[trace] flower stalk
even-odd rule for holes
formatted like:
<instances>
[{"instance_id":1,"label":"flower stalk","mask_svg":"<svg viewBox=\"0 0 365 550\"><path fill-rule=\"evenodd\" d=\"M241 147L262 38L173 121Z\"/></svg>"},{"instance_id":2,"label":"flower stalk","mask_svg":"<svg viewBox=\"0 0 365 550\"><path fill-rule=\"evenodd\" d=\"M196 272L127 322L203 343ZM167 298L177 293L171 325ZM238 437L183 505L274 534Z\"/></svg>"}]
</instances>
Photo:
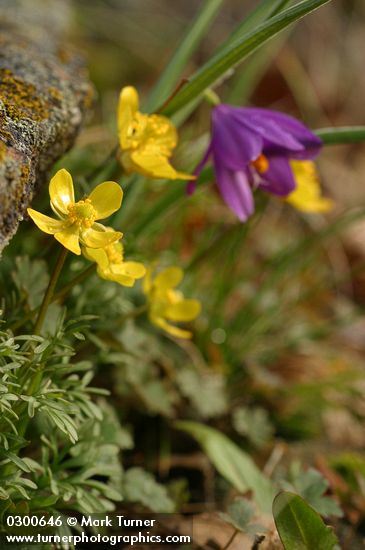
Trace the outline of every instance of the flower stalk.
<instances>
[{"instance_id":1,"label":"flower stalk","mask_svg":"<svg viewBox=\"0 0 365 550\"><path fill-rule=\"evenodd\" d=\"M43 325L47 312L49 306L52 301L53 296L55 288L64 264L68 253L68 251L66 248L62 248L52 274L47 288L38 314L34 328L34 334L39 335L42 329Z\"/></svg>"}]
</instances>

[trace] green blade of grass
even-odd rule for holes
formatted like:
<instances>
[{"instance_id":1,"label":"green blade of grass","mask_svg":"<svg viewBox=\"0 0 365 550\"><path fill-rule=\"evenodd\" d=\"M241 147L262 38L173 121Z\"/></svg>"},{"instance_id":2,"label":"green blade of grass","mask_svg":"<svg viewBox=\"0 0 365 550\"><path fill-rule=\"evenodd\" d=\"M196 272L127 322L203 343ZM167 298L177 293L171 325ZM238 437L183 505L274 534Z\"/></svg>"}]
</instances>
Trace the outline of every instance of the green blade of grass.
<instances>
[{"instance_id":1,"label":"green blade of grass","mask_svg":"<svg viewBox=\"0 0 365 550\"><path fill-rule=\"evenodd\" d=\"M266 275L255 295L245 304L245 308L237 312L228 325L231 331L240 331L247 336L245 332L252 328L256 314L256 309L265 292L276 285L278 281L289 274L293 276L311 263L313 254L315 254L319 247L323 246L323 242L327 239L337 235L352 224L364 218L365 212L364 208L358 208L335 220L321 230L308 236L304 236L298 243L294 243L292 247L286 249L279 252L266 263L263 267L263 271Z\"/></svg>"},{"instance_id":2,"label":"green blade of grass","mask_svg":"<svg viewBox=\"0 0 365 550\"><path fill-rule=\"evenodd\" d=\"M198 96L203 93L206 88L215 84L230 69L234 67L245 59L250 54L255 51L262 45L289 25L332 0L305 0L271 18L260 25L252 32L239 40L230 47L216 54L199 70L194 74L187 85L179 91L163 111L163 114L170 116Z\"/></svg>"},{"instance_id":3,"label":"green blade of grass","mask_svg":"<svg viewBox=\"0 0 365 550\"><path fill-rule=\"evenodd\" d=\"M354 143L358 142L365 141L365 126L357 126L353 127L348 127L326 128L319 129L314 132L322 139L322 140L325 145L334 145L339 144Z\"/></svg>"},{"instance_id":4,"label":"green blade of grass","mask_svg":"<svg viewBox=\"0 0 365 550\"><path fill-rule=\"evenodd\" d=\"M206 31L216 16L224 0L206 0L205 4L177 49L171 58L167 66L153 90L148 100L147 105L147 110L153 110L167 98L173 87L181 76L182 71L199 44Z\"/></svg>"},{"instance_id":5,"label":"green blade of grass","mask_svg":"<svg viewBox=\"0 0 365 550\"><path fill-rule=\"evenodd\" d=\"M223 44L218 47L217 52L225 51L234 44L238 42L240 38L253 29L263 21L276 15L282 11L293 0L262 0L259 6L248 15L229 36Z\"/></svg>"},{"instance_id":6,"label":"green blade of grass","mask_svg":"<svg viewBox=\"0 0 365 550\"><path fill-rule=\"evenodd\" d=\"M245 105L252 95L259 82L263 77L273 60L277 55L283 44L288 39L288 35L285 31L278 37L273 39L269 47L260 49L252 55L240 70L240 73L229 88L225 103L241 106Z\"/></svg>"},{"instance_id":7,"label":"green blade of grass","mask_svg":"<svg viewBox=\"0 0 365 550\"><path fill-rule=\"evenodd\" d=\"M246 32L256 25L280 12L280 11L293 0L262 0L259 6L249 14L243 22L239 25L219 47L216 51L216 53L220 52L232 45L233 42L237 40ZM255 59L251 59L251 70L247 71L240 84L241 90L244 90L244 94L241 94L243 98L247 98L255 84L255 78L258 79L260 71L264 70L264 64L259 62ZM172 116L175 125L179 126L185 121L200 103L202 97L198 97ZM263 51L258 52L262 57L266 56L269 60L274 55L270 49L270 53Z\"/></svg>"}]
</instances>

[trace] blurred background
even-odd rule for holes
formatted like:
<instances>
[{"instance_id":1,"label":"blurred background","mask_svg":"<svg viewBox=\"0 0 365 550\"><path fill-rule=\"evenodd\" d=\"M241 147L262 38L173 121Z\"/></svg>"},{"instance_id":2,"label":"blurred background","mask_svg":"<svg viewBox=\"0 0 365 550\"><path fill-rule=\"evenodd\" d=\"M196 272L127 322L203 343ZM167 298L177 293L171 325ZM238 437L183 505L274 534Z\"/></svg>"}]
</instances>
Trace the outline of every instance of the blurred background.
<instances>
[{"instance_id":1,"label":"blurred background","mask_svg":"<svg viewBox=\"0 0 365 550\"><path fill-rule=\"evenodd\" d=\"M179 182L146 182L138 203L128 197L137 183L121 177L125 195L121 223L127 255L133 253L133 259L181 265L186 268L185 293L202 301L203 313L196 323L193 342L174 343L149 327L143 318L117 330L113 324L122 310L140 302L138 291L127 298L113 285L92 279L72 295L70 307L77 313L99 313L107 308L108 319L92 327L114 335L92 340L100 370L98 382L112 389L111 400L123 421L135 434L135 448L125 453L124 466L144 466L166 485L184 510L198 512L219 506L232 494L201 454L197 445L171 428L171 419L194 419L216 427L246 449L264 471L275 478L289 477L297 489L304 479L292 465L298 461L321 472L345 512L346 545L342 548L353 548L354 530L365 533L365 272L365 145L326 146L317 161L324 193L335 201L335 209L328 215L305 216L279 200L257 196L259 215L246 224L238 224L215 191L214 176L192 198L180 197L153 220L144 214ZM365 4L363 0L335 0L290 28L243 63L216 90L223 102L277 109L302 119L311 128L365 124ZM97 94L93 117L82 131L74 150L61 162L81 177L108 155L117 142L116 111L120 87L133 84L145 100L204 2L196 0L73 0L62 16L72 18L70 41L85 52ZM181 78L188 77L204 63L258 1L227 0ZM182 123L175 164L187 170L194 168L208 140L210 105L203 103ZM123 345L123 358L107 355L117 343ZM25 248L21 231L14 242L14 250Z\"/></svg>"}]
</instances>

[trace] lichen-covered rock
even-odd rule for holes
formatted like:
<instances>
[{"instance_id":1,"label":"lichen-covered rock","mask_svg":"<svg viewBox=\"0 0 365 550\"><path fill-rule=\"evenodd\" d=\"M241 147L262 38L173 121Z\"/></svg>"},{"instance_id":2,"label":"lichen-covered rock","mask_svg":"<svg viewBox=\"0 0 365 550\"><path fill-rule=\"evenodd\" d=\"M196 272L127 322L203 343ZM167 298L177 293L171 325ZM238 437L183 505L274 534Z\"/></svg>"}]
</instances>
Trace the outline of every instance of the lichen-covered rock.
<instances>
[{"instance_id":1,"label":"lichen-covered rock","mask_svg":"<svg viewBox=\"0 0 365 550\"><path fill-rule=\"evenodd\" d=\"M81 124L92 103L93 91L87 76L84 61L69 45L65 45L64 33L67 22L67 2L63 0L1 0L0 5L0 253L14 234L30 203L36 187L47 178L48 172L56 160L72 146Z\"/></svg>"}]
</instances>

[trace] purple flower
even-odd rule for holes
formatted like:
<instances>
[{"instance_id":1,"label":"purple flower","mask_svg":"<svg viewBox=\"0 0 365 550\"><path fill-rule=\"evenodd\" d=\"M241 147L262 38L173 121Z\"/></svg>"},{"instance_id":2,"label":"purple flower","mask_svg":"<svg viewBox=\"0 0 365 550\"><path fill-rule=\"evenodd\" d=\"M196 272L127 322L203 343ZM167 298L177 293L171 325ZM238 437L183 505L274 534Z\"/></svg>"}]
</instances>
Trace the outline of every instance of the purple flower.
<instances>
[{"instance_id":1,"label":"purple flower","mask_svg":"<svg viewBox=\"0 0 365 550\"><path fill-rule=\"evenodd\" d=\"M295 189L296 184L289 160L305 160L312 159L318 154L322 144L321 140L300 122L292 117L269 109L233 107L222 103L213 109L212 118L212 138L203 158L195 170L195 175L199 175L203 167L212 155L219 190L224 200L241 221L245 221L254 211L254 203L252 190L258 187L264 191L280 196L286 196ZM188 194L194 192L197 183L190 181L187 187Z\"/></svg>"}]
</instances>

